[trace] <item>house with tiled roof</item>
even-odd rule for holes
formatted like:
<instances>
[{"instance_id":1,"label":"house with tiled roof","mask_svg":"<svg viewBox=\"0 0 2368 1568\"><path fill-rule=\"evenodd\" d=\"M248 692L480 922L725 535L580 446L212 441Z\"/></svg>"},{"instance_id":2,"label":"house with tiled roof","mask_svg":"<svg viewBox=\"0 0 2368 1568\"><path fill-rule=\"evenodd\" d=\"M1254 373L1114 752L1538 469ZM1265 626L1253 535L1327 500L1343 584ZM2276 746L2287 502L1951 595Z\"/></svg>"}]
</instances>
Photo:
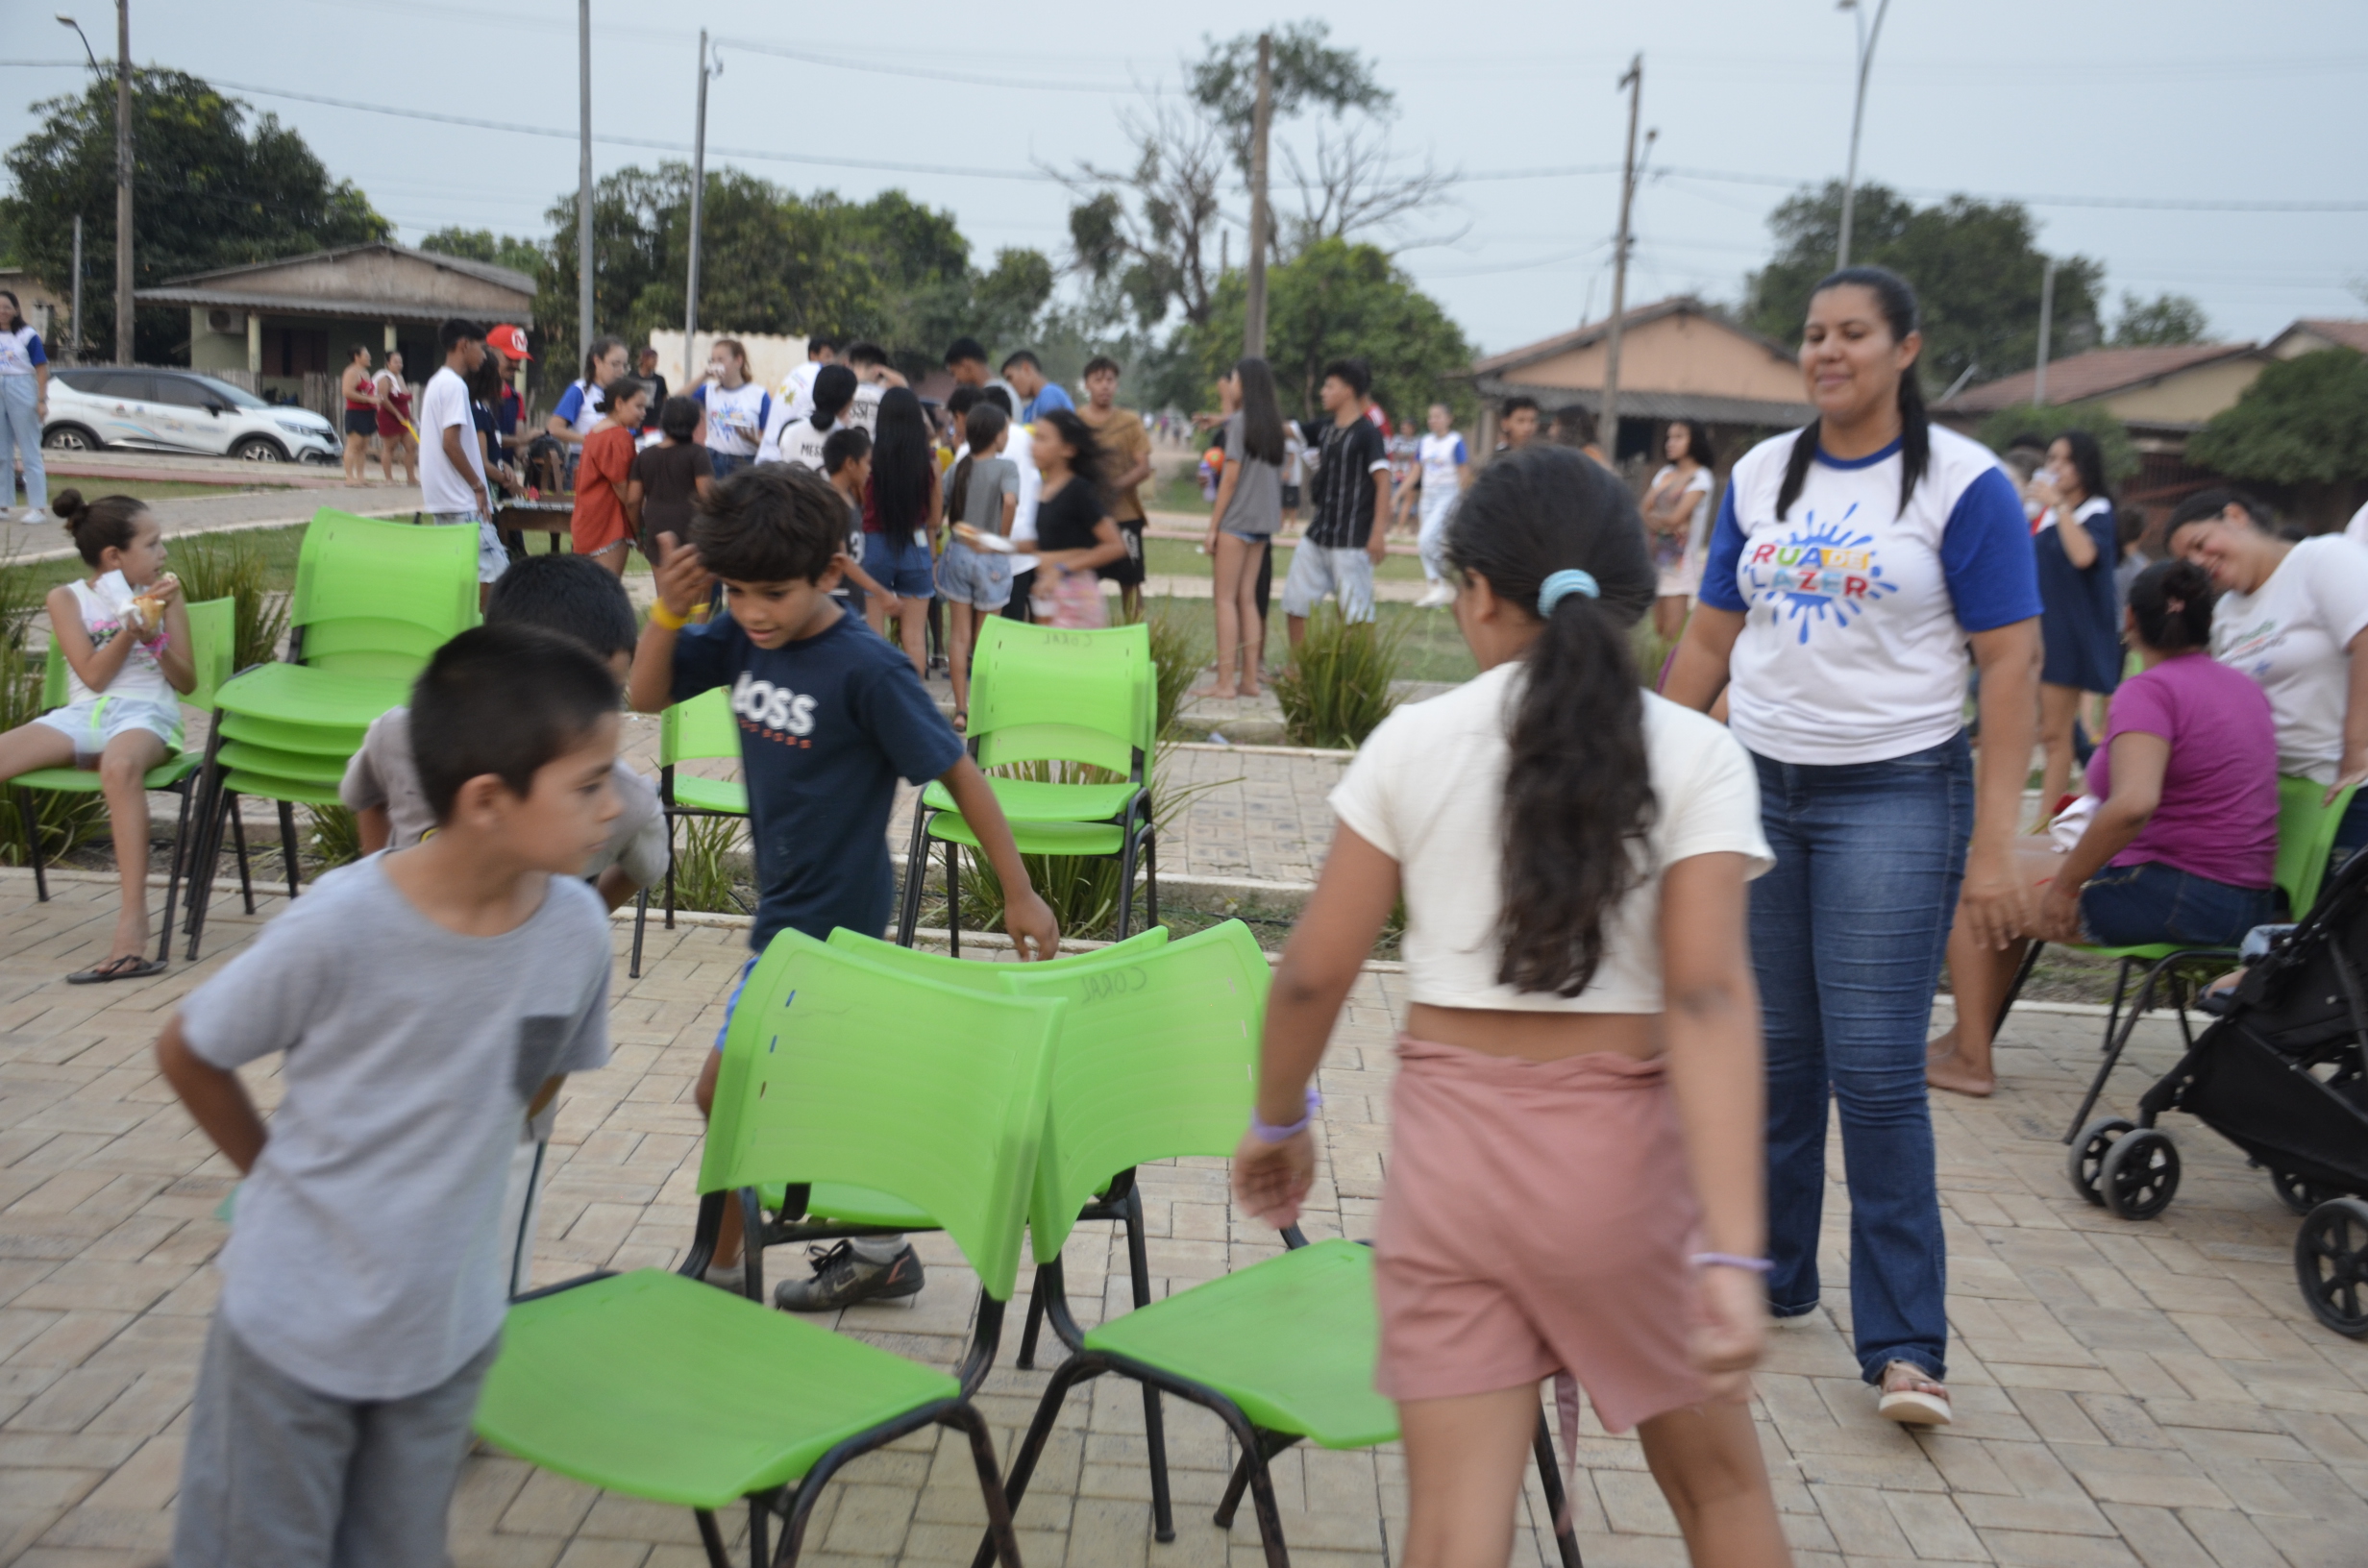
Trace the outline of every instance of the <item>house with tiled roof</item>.
<instances>
[{"instance_id":1,"label":"house with tiled roof","mask_svg":"<svg viewBox=\"0 0 2368 1568\"><path fill-rule=\"evenodd\" d=\"M2330 348L2342 347L2368 354L2368 319L2304 318L2295 322L2266 344L2265 352L2275 358L2290 359L2307 353Z\"/></svg>"},{"instance_id":2,"label":"house with tiled roof","mask_svg":"<svg viewBox=\"0 0 2368 1568\"><path fill-rule=\"evenodd\" d=\"M2046 367L2044 401L2047 405L2100 404L2123 422L2141 453L2173 456L2183 454L2187 437L2237 400L2271 357L2256 343L2238 342L2097 349L2052 362ZM1970 434L1998 410L2034 404L2039 373L2032 369L1974 386L1935 406L1939 422Z\"/></svg>"}]
</instances>

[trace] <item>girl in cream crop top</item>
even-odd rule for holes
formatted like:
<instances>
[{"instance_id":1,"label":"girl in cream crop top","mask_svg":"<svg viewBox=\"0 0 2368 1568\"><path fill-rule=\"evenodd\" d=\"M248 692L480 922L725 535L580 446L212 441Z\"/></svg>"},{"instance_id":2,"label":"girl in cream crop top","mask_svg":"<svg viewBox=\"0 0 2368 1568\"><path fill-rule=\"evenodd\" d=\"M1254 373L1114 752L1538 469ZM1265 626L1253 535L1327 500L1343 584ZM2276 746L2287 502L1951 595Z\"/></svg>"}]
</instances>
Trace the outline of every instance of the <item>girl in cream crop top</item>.
<instances>
[{"instance_id":1,"label":"girl in cream crop top","mask_svg":"<svg viewBox=\"0 0 2368 1568\"><path fill-rule=\"evenodd\" d=\"M1515 990L1498 982L1502 801L1508 755L1506 734L1524 664L1514 659L1448 693L1397 710L1369 736L1329 798L1337 820L1398 863L1408 921L1402 944L1412 1001L1462 1009L1656 1014L1664 1010L1657 929L1662 870L1691 856L1727 851L1745 856L1754 878L1774 865L1762 830L1755 769L1745 749L1716 722L1646 693L1642 723L1656 810L1645 839L1646 875L1605 919L1603 957L1588 988L1575 997Z\"/></svg>"}]
</instances>

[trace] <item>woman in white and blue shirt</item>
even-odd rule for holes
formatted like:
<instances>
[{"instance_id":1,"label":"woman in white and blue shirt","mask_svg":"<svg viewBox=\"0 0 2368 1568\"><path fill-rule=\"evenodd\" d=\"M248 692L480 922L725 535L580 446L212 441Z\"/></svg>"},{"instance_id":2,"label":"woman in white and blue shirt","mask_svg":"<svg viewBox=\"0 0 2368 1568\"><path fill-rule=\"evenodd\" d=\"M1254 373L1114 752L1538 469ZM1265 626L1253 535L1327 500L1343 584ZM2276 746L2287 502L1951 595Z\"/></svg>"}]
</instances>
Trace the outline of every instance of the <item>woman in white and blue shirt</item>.
<instances>
[{"instance_id":1,"label":"woman in white and blue shirt","mask_svg":"<svg viewBox=\"0 0 2368 1568\"><path fill-rule=\"evenodd\" d=\"M1913 366L1921 347L1912 290L1886 269L1857 266L1829 276L1813 292L1799 357L1815 422L1756 447L1737 464L1712 538L1701 595L1665 683L1670 698L1705 710L1726 690L1733 732L1755 757L1774 870L1751 886L1751 940L1764 1017L1768 1097L1769 1307L1780 1317L1815 1309L1828 1097L1838 1103L1852 1211L1850 1296L1857 1354L1884 1415L1912 1424L1948 1421L1944 1246L1924 1072L1931 1006L1953 919L1994 946L2010 938L2023 894L2011 856L2035 730L2041 610L2028 524L2013 489L1986 448L1928 422ZM1970 666L1981 669L1979 778L1961 719Z\"/></svg>"},{"instance_id":2,"label":"woman in white and blue shirt","mask_svg":"<svg viewBox=\"0 0 2368 1568\"><path fill-rule=\"evenodd\" d=\"M6 454L12 446L22 463L28 507L20 522L32 525L48 523L46 479L41 448L42 425L46 417L49 366L41 337L23 318L15 293L0 290L8 313L0 328L0 465L7 461ZM0 491L0 521L8 517L13 487Z\"/></svg>"},{"instance_id":3,"label":"woman in white and blue shirt","mask_svg":"<svg viewBox=\"0 0 2368 1568\"><path fill-rule=\"evenodd\" d=\"M719 339L711 349L706 380L692 394L702 406L704 419L704 440L715 478L720 480L756 461L758 450L770 423L773 400L766 388L749 380L745 348L738 340Z\"/></svg>"}]
</instances>

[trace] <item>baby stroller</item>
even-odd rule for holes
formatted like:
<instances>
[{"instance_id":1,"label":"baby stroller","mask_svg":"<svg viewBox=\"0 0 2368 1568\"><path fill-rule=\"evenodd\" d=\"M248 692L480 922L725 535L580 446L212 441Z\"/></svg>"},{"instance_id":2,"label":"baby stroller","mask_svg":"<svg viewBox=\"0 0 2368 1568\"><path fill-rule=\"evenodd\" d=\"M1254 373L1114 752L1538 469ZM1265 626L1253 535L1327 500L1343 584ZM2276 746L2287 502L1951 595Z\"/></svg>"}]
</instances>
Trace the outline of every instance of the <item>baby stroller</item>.
<instances>
[{"instance_id":1,"label":"baby stroller","mask_svg":"<svg viewBox=\"0 0 2368 1568\"><path fill-rule=\"evenodd\" d=\"M2325 1325L2351 1337L2368 1335L2368 1077L2363 1076L2363 1044L2368 1041L2368 855L2360 855L2331 879L2306 919L2275 937L2266 955L2250 965L2219 1017L2197 1038L2182 1061L2140 1098L2135 1122L2107 1115L2072 1135L2068 1175L2081 1194L2125 1219L2150 1219L2161 1213L2176 1193L2182 1171L2177 1145L2156 1123L2165 1110L2183 1110L2228 1139L2268 1172L2282 1201L2305 1220L2294 1248L2298 1282L2307 1306Z\"/></svg>"}]
</instances>

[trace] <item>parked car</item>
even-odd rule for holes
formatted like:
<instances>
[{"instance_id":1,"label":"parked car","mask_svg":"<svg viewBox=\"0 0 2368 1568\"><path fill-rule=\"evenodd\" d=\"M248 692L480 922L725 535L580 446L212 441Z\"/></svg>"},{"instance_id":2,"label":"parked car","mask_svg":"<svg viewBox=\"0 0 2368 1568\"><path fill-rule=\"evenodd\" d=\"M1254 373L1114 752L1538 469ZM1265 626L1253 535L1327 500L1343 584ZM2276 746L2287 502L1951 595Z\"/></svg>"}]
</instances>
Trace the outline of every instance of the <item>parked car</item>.
<instances>
[{"instance_id":1,"label":"parked car","mask_svg":"<svg viewBox=\"0 0 2368 1568\"><path fill-rule=\"evenodd\" d=\"M43 446L63 451L91 451L111 447L229 455L255 462L336 461L340 453L339 437L327 419L307 409L274 404L231 383L197 373L145 368L76 367L52 372Z\"/></svg>"}]
</instances>

